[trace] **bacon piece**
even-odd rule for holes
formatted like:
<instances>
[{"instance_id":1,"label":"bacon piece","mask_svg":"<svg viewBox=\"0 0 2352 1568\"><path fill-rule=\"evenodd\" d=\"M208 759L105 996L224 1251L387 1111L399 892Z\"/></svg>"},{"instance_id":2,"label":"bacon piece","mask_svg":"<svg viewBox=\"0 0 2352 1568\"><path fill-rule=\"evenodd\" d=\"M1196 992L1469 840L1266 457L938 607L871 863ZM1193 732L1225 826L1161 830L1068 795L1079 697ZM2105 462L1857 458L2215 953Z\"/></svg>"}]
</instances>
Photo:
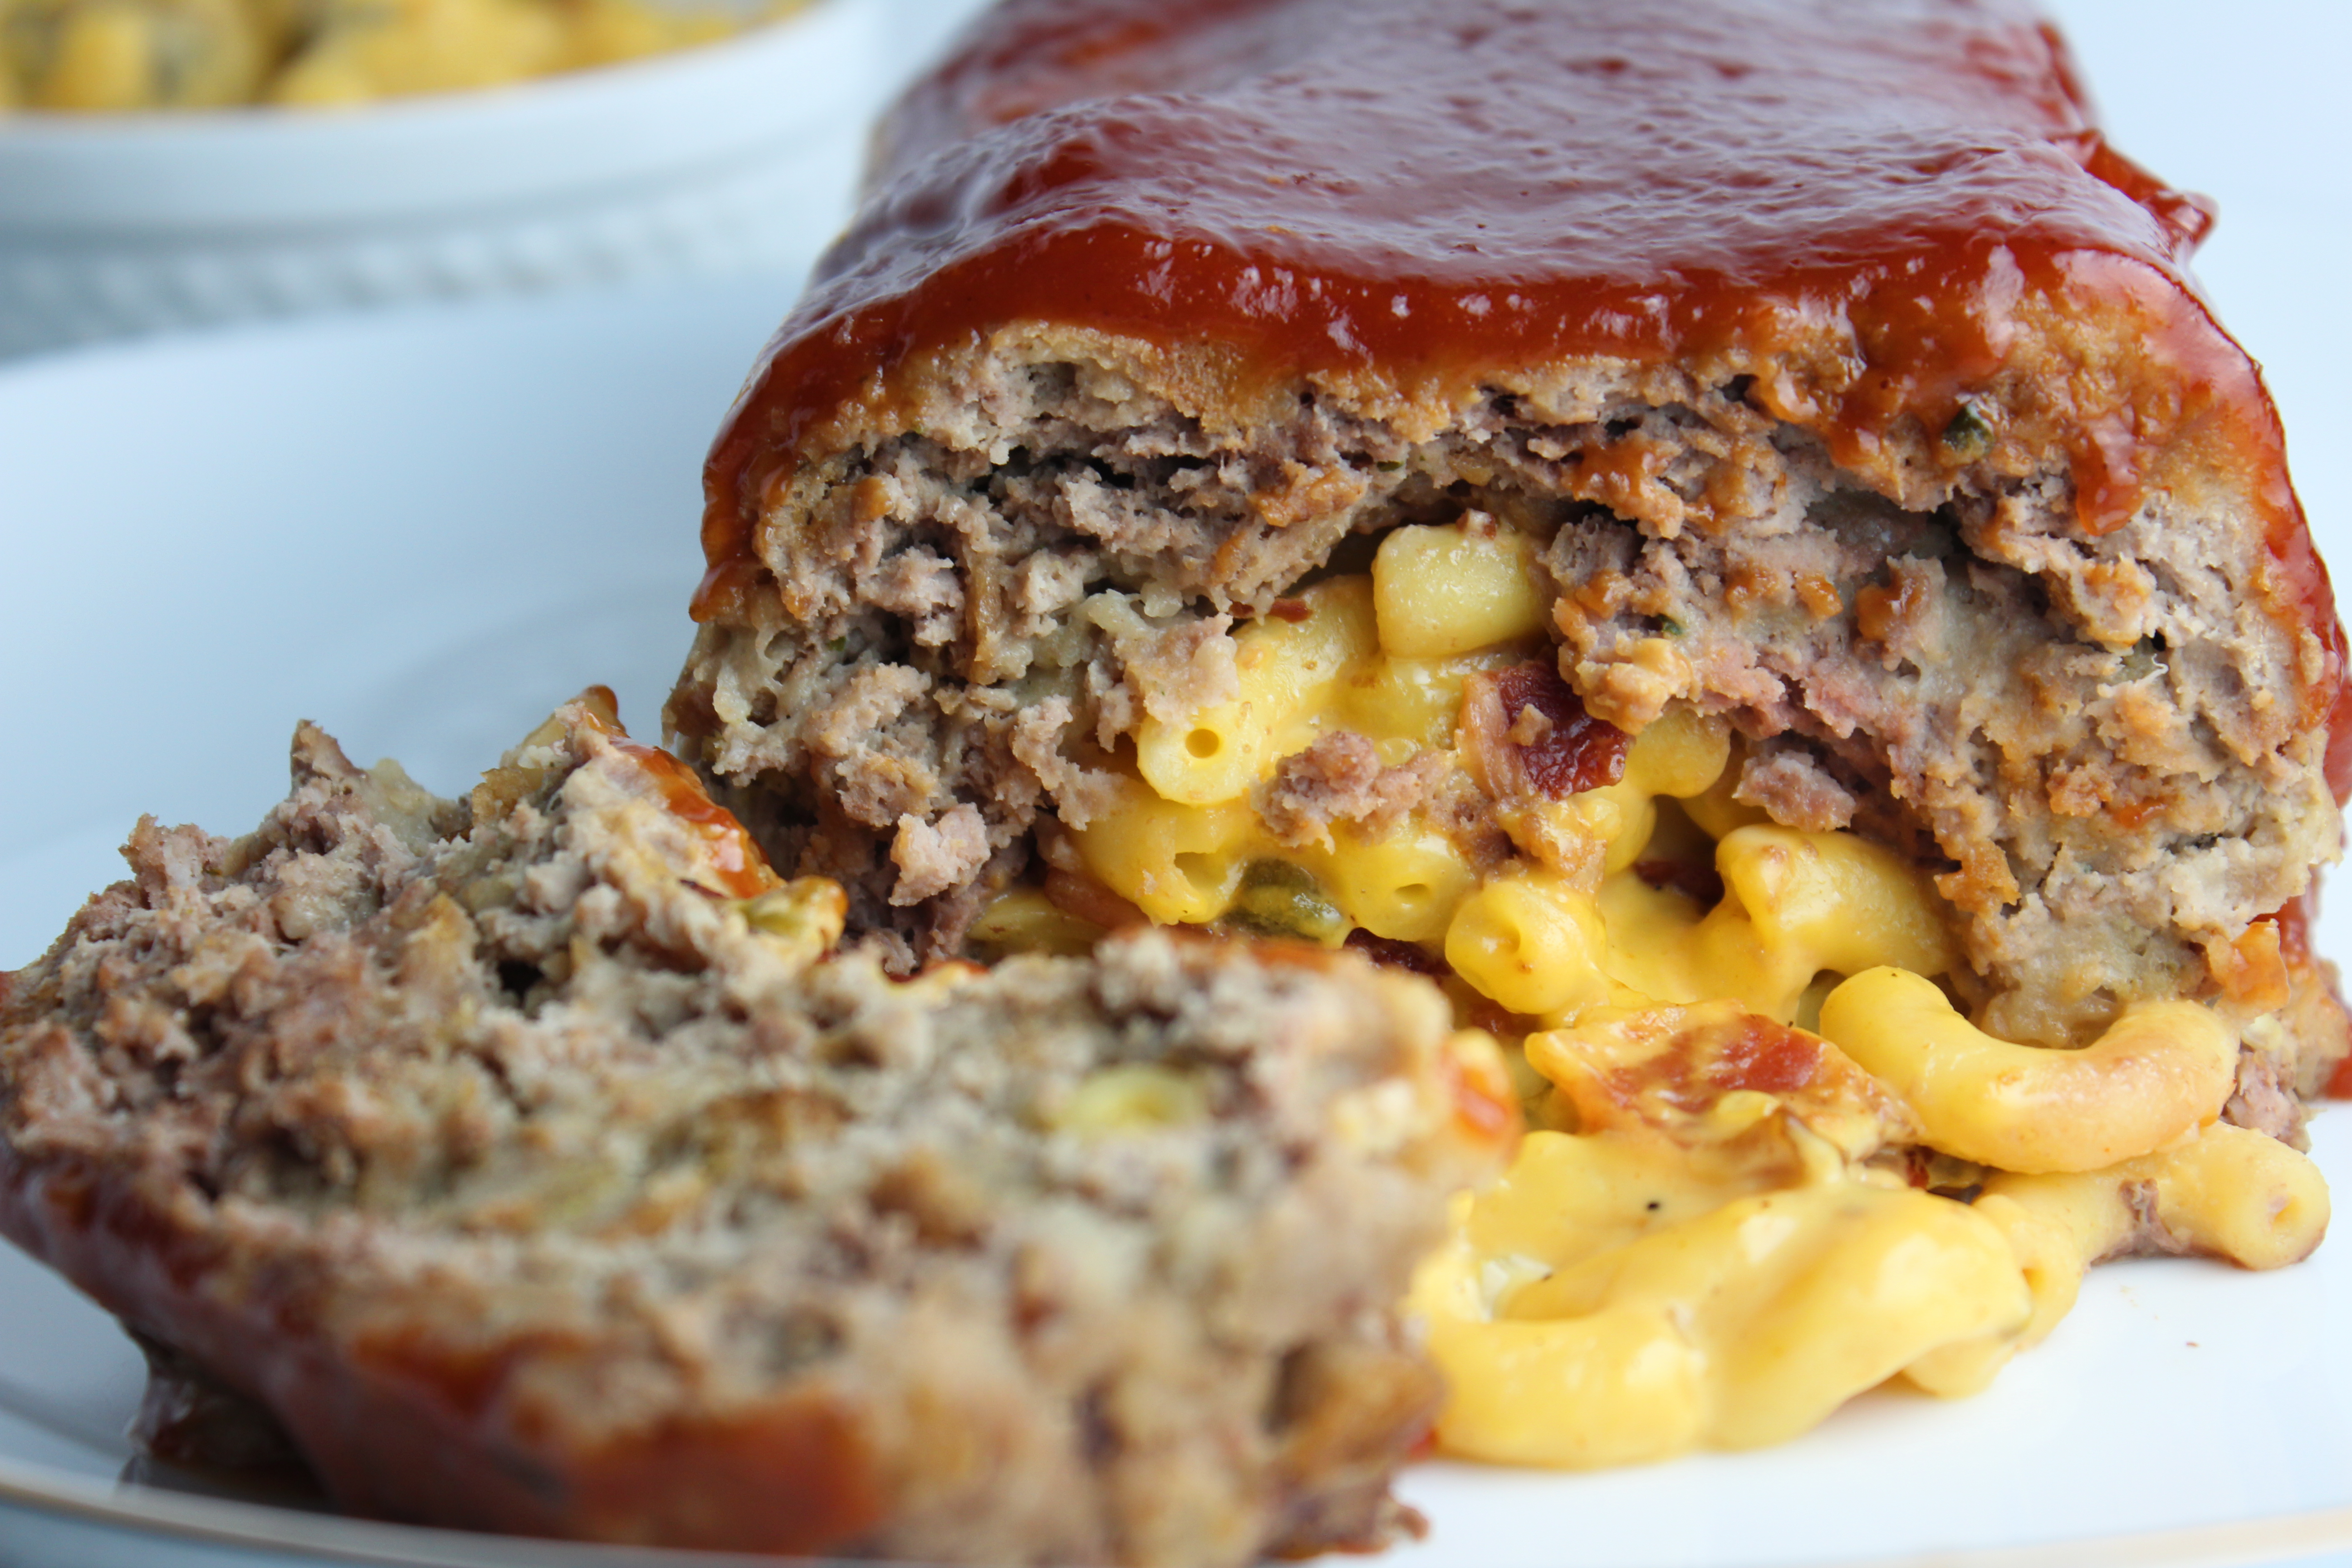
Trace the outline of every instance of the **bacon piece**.
<instances>
[{"instance_id":1,"label":"bacon piece","mask_svg":"<svg viewBox=\"0 0 2352 1568\"><path fill-rule=\"evenodd\" d=\"M1853 1156L1916 1137L1914 1119L1900 1100L1830 1044L1812 1034L1746 1011L1734 1002L1651 1008L1530 1038L1529 1063L1555 1084L1586 1131L1643 1126L1685 1144L1707 1143L1727 1134L1708 1121L1708 1113L1728 1095L1748 1090L1772 1096L1791 1115Z\"/></svg>"},{"instance_id":2,"label":"bacon piece","mask_svg":"<svg viewBox=\"0 0 2352 1568\"><path fill-rule=\"evenodd\" d=\"M1535 795L1555 800L1616 783L1622 779L1631 736L1591 714L1549 661L1534 660L1496 673L1473 676L1465 686L1464 727L1473 762L1489 793L1504 801Z\"/></svg>"}]
</instances>

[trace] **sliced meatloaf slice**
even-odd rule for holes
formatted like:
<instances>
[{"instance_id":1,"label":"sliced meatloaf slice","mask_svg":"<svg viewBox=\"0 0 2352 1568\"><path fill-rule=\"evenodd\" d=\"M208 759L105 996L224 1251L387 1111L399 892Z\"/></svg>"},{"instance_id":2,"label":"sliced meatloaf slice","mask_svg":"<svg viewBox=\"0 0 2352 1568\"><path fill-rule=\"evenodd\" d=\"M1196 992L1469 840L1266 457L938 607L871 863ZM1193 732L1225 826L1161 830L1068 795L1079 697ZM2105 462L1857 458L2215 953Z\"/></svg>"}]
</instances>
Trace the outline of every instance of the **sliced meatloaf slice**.
<instances>
[{"instance_id":1,"label":"sliced meatloaf slice","mask_svg":"<svg viewBox=\"0 0 2352 1568\"><path fill-rule=\"evenodd\" d=\"M901 967L957 951L975 913L1095 810L1145 731L1234 698L1236 637L1402 525L1498 525L1527 547L1547 606L1537 648L1590 714L1633 733L1678 713L1734 727L1736 802L1796 828L1856 828L1912 856L1948 901L1965 960L1948 978L1996 1033L2052 1045L2084 1040L2135 997L2228 992L2250 939L2276 971L2269 926L2336 853L2347 768L2344 641L2255 367L2215 321L2185 264L2211 216L2105 145L2056 33L2020 0L1696 0L1693 3L1317 0L1011 0L898 107L867 206L771 347L710 457L698 638L667 716L677 742L783 863L842 879L855 928L887 935ZM2286 1013L2306 1089L2345 1052L2343 1016L2308 961Z\"/></svg>"},{"instance_id":2,"label":"sliced meatloaf slice","mask_svg":"<svg viewBox=\"0 0 2352 1568\"><path fill-rule=\"evenodd\" d=\"M1395 1313L1412 1265L1442 1236L1447 1195L1493 1165L1511 1131L1496 1058L1451 1031L1433 991L1317 953L1138 938L1084 960L1032 959L894 982L865 953L832 954L842 896L822 881L782 883L677 762L625 739L593 697L562 710L460 803L431 798L387 763L362 772L315 728L297 733L292 795L244 839L142 823L126 851L135 876L94 898L43 960L0 981L0 1226L150 1340L271 1412L341 1506L399 1521L620 1542L994 1563L1247 1564L1265 1553L1379 1542L1399 1521L1385 1483L1431 1420L1437 1385Z\"/></svg>"}]
</instances>

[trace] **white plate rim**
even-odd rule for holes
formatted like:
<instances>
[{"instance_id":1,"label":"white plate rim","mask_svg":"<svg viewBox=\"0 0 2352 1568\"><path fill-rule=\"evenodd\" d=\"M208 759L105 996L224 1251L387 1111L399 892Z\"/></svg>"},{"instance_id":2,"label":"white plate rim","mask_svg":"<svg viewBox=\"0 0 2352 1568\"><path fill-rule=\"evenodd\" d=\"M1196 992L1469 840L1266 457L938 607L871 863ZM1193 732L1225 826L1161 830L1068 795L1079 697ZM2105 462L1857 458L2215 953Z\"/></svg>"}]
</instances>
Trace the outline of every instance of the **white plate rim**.
<instances>
[{"instance_id":1,"label":"white plate rim","mask_svg":"<svg viewBox=\"0 0 2352 1568\"><path fill-rule=\"evenodd\" d=\"M0 1502L79 1522L234 1549L306 1553L315 1558L388 1568L777 1568L787 1563L838 1562L502 1536L396 1523L131 1486L105 1487L37 1464L0 1457ZM2352 1505L2244 1521L2000 1547L1819 1559L1820 1568L2251 1568L2352 1550ZM1610 1568L1606 1558L1595 1558L1580 1568ZM861 1560L860 1568L889 1568L888 1564Z\"/></svg>"}]
</instances>

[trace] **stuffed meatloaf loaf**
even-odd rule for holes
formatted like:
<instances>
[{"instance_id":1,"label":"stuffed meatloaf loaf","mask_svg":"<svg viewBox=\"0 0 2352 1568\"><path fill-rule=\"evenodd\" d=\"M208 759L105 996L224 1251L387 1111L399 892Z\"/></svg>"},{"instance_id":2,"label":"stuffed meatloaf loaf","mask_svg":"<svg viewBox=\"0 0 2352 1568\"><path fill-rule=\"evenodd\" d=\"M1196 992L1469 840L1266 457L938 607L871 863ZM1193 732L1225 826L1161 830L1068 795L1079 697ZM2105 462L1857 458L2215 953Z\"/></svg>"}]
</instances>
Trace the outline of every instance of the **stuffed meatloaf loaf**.
<instances>
[{"instance_id":1,"label":"stuffed meatloaf loaf","mask_svg":"<svg viewBox=\"0 0 2352 1568\"><path fill-rule=\"evenodd\" d=\"M1689 5L1318 0L1012 0L886 123L871 197L742 394L708 465L699 637L667 716L675 739L782 863L841 879L860 928L912 966L1023 929L1034 941L1145 916L1403 943L1453 958L1467 891L1533 866L1568 875L1601 837L1612 874L1645 853L1696 917L1721 900L1704 845L1747 825L1859 835L1919 869L1957 945L1937 977L1996 1035L2079 1045L2139 998L2205 996L2263 1016L2240 1107L2283 1129L2347 1048L2342 1015L2303 939L2304 900L2337 846L2345 647L2263 385L2185 269L2210 214L2105 143L2057 34L2020 0L1696 0ZM1559 815L1607 786L1664 837L1566 831ZM1532 985L1495 1000L1541 1016L1562 998ZM1380 885L1360 849L1413 862Z\"/></svg>"},{"instance_id":2,"label":"stuffed meatloaf loaf","mask_svg":"<svg viewBox=\"0 0 2352 1568\"><path fill-rule=\"evenodd\" d=\"M109 889L39 964L0 980L0 1224L159 1345L159 1355L260 1401L343 1503L476 1529L944 1560L1234 1563L1381 1538L1387 1472L1429 1426L1448 1450L1589 1466L1801 1433L1893 1377L1945 1394L1977 1388L2063 1316L2084 1266L2132 1251L2195 1251L2273 1268L2305 1256L2326 1224L2325 1184L2289 1145L2346 1026L2305 926L2314 868L2335 852L2344 654L2252 364L2211 321L2182 259L2208 221L2098 138L2054 36L2002 0L1017 0L985 21L887 126L866 214L752 378L709 466L701 628L667 719L702 775L797 879L605 706L570 709L457 804L298 742L296 792L257 835L233 842L143 826ZM1148 923L1359 946L1361 957L1173 939ZM1537 1124L1503 1182L1456 1196L1511 1141L1516 1088Z\"/></svg>"},{"instance_id":3,"label":"stuffed meatloaf loaf","mask_svg":"<svg viewBox=\"0 0 2352 1568\"><path fill-rule=\"evenodd\" d=\"M827 883L779 881L677 762L624 738L593 697L562 710L461 802L433 799L388 763L362 772L315 729L297 735L294 794L244 839L142 824L127 850L136 876L95 898L44 961L0 980L0 1226L186 1368L274 1415L339 1505L382 1518L566 1537L940 1562L1225 1564L1381 1539L1396 1520L1386 1480L1430 1425L1439 1384L1396 1318L1410 1269L1441 1237L1447 1195L1490 1172L1515 1128L1491 1047L1453 1033L1434 994L1353 958L1143 935L1082 960L1037 958L894 983L860 954L830 955L843 900Z\"/></svg>"}]
</instances>

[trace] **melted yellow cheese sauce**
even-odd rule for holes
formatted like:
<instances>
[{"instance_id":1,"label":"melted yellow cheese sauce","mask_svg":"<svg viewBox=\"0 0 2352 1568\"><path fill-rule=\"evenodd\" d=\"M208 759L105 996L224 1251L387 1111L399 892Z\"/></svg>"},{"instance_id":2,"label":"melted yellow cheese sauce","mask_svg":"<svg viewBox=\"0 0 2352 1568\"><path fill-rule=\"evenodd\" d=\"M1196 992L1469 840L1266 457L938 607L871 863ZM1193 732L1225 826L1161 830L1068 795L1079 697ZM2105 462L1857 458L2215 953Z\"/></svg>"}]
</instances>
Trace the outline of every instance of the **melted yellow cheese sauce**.
<instances>
[{"instance_id":1,"label":"melted yellow cheese sauce","mask_svg":"<svg viewBox=\"0 0 2352 1568\"><path fill-rule=\"evenodd\" d=\"M2080 1052L2014 1045L1978 1032L1934 980L1958 965L1945 907L1922 872L1891 850L1850 833L1794 831L1731 799L1733 745L1724 725L1672 706L1632 741L1617 781L1556 798L1490 785L1464 703L1474 680L1553 654L1531 543L1475 514L1450 527L1399 527L1383 539L1370 574L1328 578L1233 636L1235 691L1192 714L1143 721L1108 795L1066 836L1086 875L1150 919L1339 944L1358 930L1442 955L1467 1018L1508 1014L1531 1131L1504 1180L1458 1202L1453 1241L1423 1268L1411 1304L1453 1389L1437 1436L1448 1452L1504 1462L1590 1467L1774 1442L1802 1433L1853 1395L1896 1377L1939 1394L1972 1392L2062 1317L2086 1267L2125 1245L2153 1203L2173 1238L2253 1268L2294 1260L2315 1247L2326 1221L2326 1186L2302 1154L2217 1121L2231 1088L2241 1034L2210 1009L2186 1001L2128 1009L2105 1037ZM1344 731L1369 740L1383 768L1415 769L1411 809L1276 835L1265 809L1285 761ZM1029 889L999 900L976 930L994 946L1082 947L1096 929ZM1482 842L1448 811L1473 782L1509 843Z\"/></svg>"}]
</instances>

